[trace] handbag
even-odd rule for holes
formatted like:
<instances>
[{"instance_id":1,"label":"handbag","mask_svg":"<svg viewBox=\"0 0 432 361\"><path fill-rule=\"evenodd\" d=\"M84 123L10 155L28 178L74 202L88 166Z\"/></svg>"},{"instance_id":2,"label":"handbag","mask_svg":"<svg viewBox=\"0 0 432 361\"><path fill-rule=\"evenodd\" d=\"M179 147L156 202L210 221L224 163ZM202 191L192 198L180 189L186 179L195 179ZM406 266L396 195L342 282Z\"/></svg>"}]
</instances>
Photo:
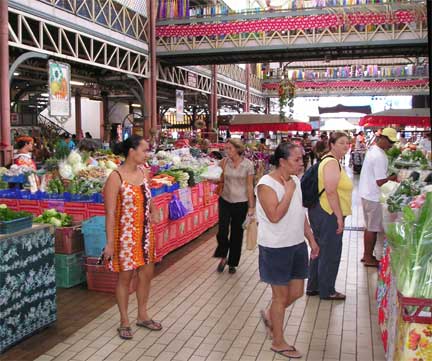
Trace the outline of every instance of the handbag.
<instances>
[{"instance_id":1,"label":"handbag","mask_svg":"<svg viewBox=\"0 0 432 361\"><path fill-rule=\"evenodd\" d=\"M253 250L256 248L257 244L257 223L255 217L249 221L246 231L246 246L247 250Z\"/></svg>"},{"instance_id":2,"label":"handbag","mask_svg":"<svg viewBox=\"0 0 432 361\"><path fill-rule=\"evenodd\" d=\"M215 195L216 193L219 197L222 193L224 188L224 176L226 164L226 160L222 160L221 163L223 162L223 164L221 164L222 172L219 183L218 184L215 190Z\"/></svg>"}]
</instances>

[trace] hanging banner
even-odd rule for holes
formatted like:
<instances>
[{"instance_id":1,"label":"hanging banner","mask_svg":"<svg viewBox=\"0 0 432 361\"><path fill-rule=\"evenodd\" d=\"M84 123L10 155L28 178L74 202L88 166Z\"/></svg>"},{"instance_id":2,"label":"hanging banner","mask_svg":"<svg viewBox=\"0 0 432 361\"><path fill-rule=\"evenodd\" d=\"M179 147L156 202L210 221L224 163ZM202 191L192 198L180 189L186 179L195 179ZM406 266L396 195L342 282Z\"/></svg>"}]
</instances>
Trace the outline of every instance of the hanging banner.
<instances>
[{"instance_id":1,"label":"hanging banner","mask_svg":"<svg viewBox=\"0 0 432 361\"><path fill-rule=\"evenodd\" d=\"M183 121L184 111L184 92L181 90L176 90L176 120L177 122L181 122Z\"/></svg>"},{"instance_id":2,"label":"hanging banner","mask_svg":"<svg viewBox=\"0 0 432 361\"><path fill-rule=\"evenodd\" d=\"M57 62L51 59L49 62L49 116L67 117L71 117L71 88L70 84L71 76L70 66L69 64Z\"/></svg>"}]
</instances>

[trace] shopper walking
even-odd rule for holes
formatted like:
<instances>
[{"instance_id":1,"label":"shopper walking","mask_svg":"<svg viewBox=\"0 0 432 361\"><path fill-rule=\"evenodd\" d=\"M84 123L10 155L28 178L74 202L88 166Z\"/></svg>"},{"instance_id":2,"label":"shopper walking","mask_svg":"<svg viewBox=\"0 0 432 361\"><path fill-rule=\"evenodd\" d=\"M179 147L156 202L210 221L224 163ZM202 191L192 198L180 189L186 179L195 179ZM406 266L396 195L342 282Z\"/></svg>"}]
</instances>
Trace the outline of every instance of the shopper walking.
<instances>
[{"instance_id":1,"label":"shopper walking","mask_svg":"<svg viewBox=\"0 0 432 361\"><path fill-rule=\"evenodd\" d=\"M104 252L104 256L108 263L110 270L120 273L116 289L116 296L120 314L120 326L118 330L119 337L123 339L133 339L128 314L129 289L135 272L137 273L138 283L136 292L138 304L137 326L144 327L153 331L162 330L161 324L152 320L147 313L147 306L151 281L153 277L155 257L155 245L151 229L151 220L156 222L156 212L152 212L151 195L149 184L149 174L143 166L146 160L148 145L141 136L133 136L119 144L119 150L126 159L122 166L112 173L108 179L104 191L106 218L106 226L107 242Z\"/></svg>"},{"instance_id":2,"label":"shopper walking","mask_svg":"<svg viewBox=\"0 0 432 361\"><path fill-rule=\"evenodd\" d=\"M302 354L293 346L288 344L283 333L285 309L304 294L304 280L307 276L308 270L308 251L304 238L306 237L312 250L311 255L312 260L318 256L319 248L315 240L302 204L302 196L300 182L297 176L303 169L303 157L301 149L296 145L282 142L277 148L271 160L276 169L269 174L262 177L256 188L257 198L258 239L259 249L259 268L261 280L271 285L272 291L272 303L267 311L261 311L261 315L268 330L272 336L272 350L285 357L300 358Z\"/></svg>"},{"instance_id":3,"label":"shopper walking","mask_svg":"<svg viewBox=\"0 0 432 361\"><path fill-rule=\"evenodd\" d=\"M317 205L308 210L310 221L315 238L320 248L320 254L318 258L311 260L307 292L309 296L319 295L321 299L332 300L344 300L347 296L335 290L335 284L340 262L342 249L342 241L345 217L351 214L351 202L353 183L339 163L349 150L350 142L347 135L341 132L335 132L330 135L329 142L329 151L321 160L318 171L318 184L319 192L323 192Z\"/></svg>"},{"instance_id":4,"label":"shopper walking","mask_svg":"<svg viewBox=\"0 0 432 361\"><path fill-rule=\"evenodd\" d=\"M227 263L229 267L229 273L235 273L240 260L241 254L243 235L243 224L247 215L252 216L254 213L255 205L253 189L254 175L254 166L251 161L243 157L245 146L239 139L229 139L225 146L225 150L227 157L221 160L221 166L223 170L222 181L223 188L219 200L219 230L217 236L218 245L214 255L214 257L221 259L217 269L221 274L224 270Z\"/></svg>"},{"instance_id":5,"label":"shopper walking","mask_svg":"<svg viewBox=\"0 0 432 361\"><path fill-rule=\"evenodd\" d=\"M382 220L382 209L379 200L381 192L379 188L384 184L390 180L396 180L396 176L388 176L388 159L385 151L391 148L393 144L397 141L397 133L395 129L389 128L385 128L376 139L376 144L371 146L369 150L367 151L360 175L359 192L361 198L365 224L364 239L364 253L362 261L366 267L378 267L379 262L373 255L378 233L383 231Z\"/></svg>"}]
</instances>

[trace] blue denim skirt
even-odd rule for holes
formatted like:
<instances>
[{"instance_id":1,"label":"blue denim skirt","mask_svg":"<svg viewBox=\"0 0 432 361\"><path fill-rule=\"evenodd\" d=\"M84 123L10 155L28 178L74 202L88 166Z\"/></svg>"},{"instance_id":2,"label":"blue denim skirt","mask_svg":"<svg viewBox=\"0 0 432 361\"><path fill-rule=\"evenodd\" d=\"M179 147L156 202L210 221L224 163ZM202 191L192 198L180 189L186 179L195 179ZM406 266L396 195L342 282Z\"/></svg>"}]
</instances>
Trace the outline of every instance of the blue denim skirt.
<instances>
[{"instance_id":1,"label":"blue denim skirt","mask_svg":"<svg viewBox=\"0 0 432 361\"><path fill-rule=\"evenodd\" d=\"M287 285L292 279L306 279L308 276L308 251L306 243L302 241L302 243L290 247L280 248L271 248L259 246L259 269L261 281L273 285Z\"/></svg>"}]
</instances>

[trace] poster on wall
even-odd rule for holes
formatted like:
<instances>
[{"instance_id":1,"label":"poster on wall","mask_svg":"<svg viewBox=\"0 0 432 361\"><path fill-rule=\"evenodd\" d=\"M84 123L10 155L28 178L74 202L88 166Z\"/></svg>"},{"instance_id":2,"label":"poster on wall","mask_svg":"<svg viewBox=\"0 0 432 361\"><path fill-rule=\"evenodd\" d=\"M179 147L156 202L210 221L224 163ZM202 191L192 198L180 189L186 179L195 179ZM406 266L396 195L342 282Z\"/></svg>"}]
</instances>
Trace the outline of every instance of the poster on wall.
<instances>
[{"instance_id":1,"label":"poster on wall","mask_svg":"<svg viewBox=\"0 0 432 361\"><path fill-rule=\"evenodd\" d=\"M181 122L183 121L184 111L184 92L181 90L176 90L176 120L177 122Z\"/></svg>"},{"instance_id":2,"label":"poster on wall","mask_svg":"<svg viewBox=\"0 0 432 361\"><path fill-rule=\"evenodd\" d=\"M70 84L71 76L70 65L52 60L49 60L49 74L48 78L49 80L49 115L55 117L71 117L71 91Z\"/></svg>"}]
</instances>

